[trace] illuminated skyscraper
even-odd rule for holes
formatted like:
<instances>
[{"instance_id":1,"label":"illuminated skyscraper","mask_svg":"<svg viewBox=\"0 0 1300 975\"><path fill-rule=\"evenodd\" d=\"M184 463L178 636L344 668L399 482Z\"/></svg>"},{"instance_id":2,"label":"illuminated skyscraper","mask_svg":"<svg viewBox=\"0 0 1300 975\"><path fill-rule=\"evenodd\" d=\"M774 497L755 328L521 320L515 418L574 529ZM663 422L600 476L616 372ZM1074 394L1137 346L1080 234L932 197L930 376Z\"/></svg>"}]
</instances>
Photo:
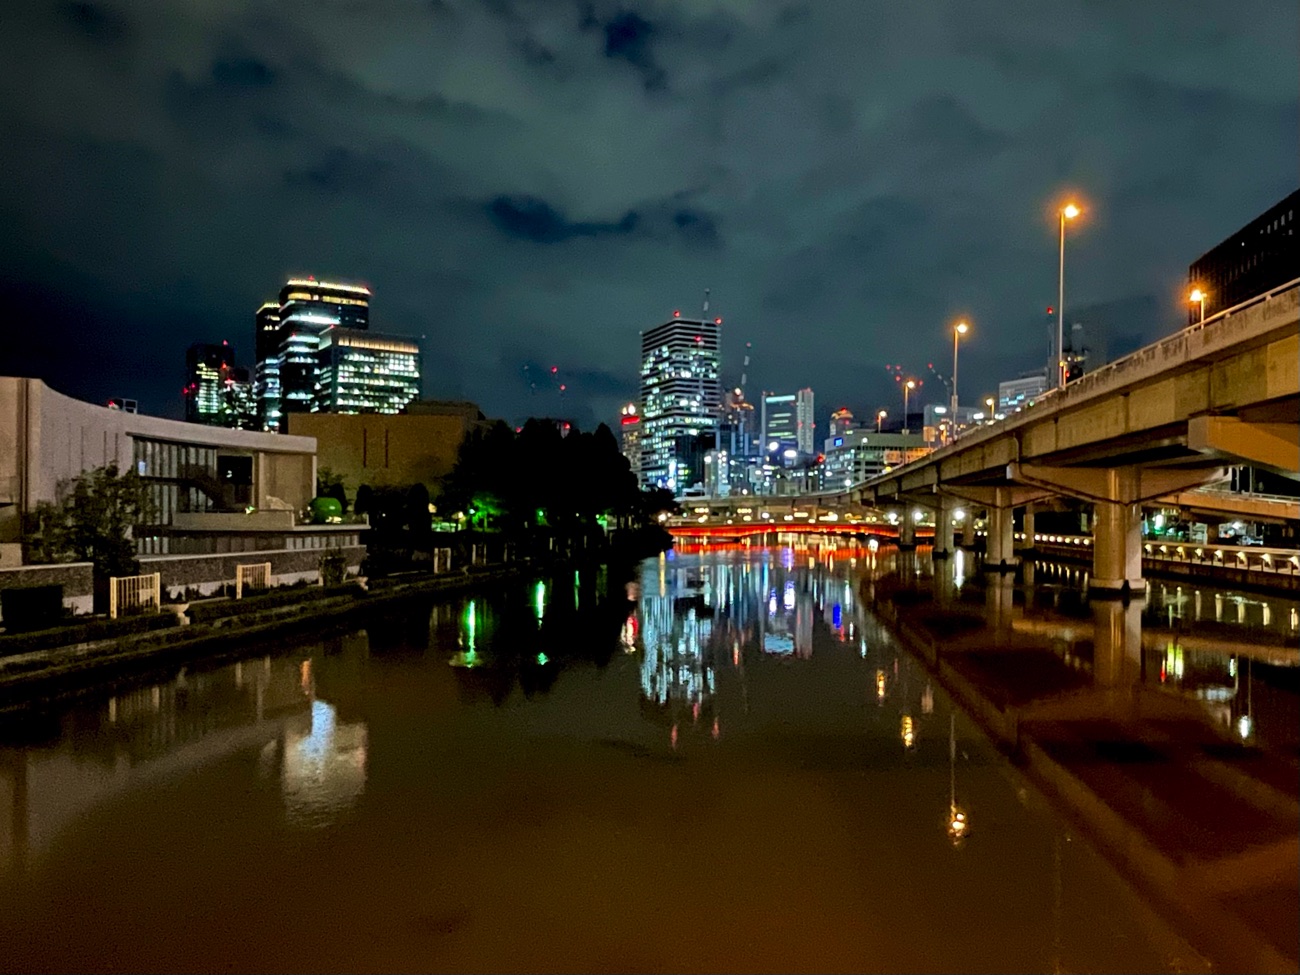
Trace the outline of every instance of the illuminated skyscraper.
<instances>
[{"instance_id":1,"label":"illuminated skyscraper","mask_svg":"<svg viewBox=\"0 0 1300 975\"><path fill-rule=\"evenodd\" d=\"M721 401L721 389L719 369L721 319L707 320L686 319L676 312L670 321L641 333L641 479L647 485L668 488L678 495L700 485L685 482L685 471L679 476L677 451L684 438L692 438L714 430Z\"/></svg>"},{"instance_id":2,"label":"illuminated skyscraper","mask_svg":"<svg viewBox=\"0 0 1300 975\"><path fill-rule=\"evenodd\" d=\"M814 392L809 388L805 388L798 391L796 395L796 428L797 448L800 454L806 457L816 454Z\"/></svg>"},{"instance_id":3,"label":"illuminated skyscraper","mask_svg":"<svg viewBox=\"0 0 1300 975\"><path fill-rule=\"evenodd\" d=\"M219 344L207 343L195 343L187 350L186 365L186 384L183 391L186 421L233 428L252 428L255 424L255 412L248 370L234 365L234 350L227 341Z\"/></svg>"},{"instance_id":4,"label":"illuminated skyscraper","mask_svg":"<svg viewBox=\"0 0 1300 975\"><path fill-rule=\"evenodd\" d=\"M635 403L628 403L621 409L620 424L620 448L622 453L628 460L632 472L640 481L641 469L641 418Z\"/></svg>"},{"instance_id":5,"label":"illuminated skyscraper","mask_svg":"<svg viewBox=\"0 0 1300 975\"><path fill-rule=\"evenodd\" d=\"M359 285L320 281L308 277L290 279L281 290L279 303L268 302L257 311L257 399L263 426L270 430L283 430L283 414L298 412L396 413L420 395L420 348L414 340L369 332L370 289Z\"/></svg>"},{"instance_id":6,"label":"illuminated skyscraper","mask_svg":"<svg viewBox=\"0 0 1300 975\"><path fill-rule=\"evenodd\" d=\"M257 311L255 317L255 348L254 391L257 403L257 412L261 428L268 430L278 430L280 426L279 348L280 306L278 302L266 302Z\"/></svg>"},{"instance_id":7,"label":"illuminated skyscraper","mask_svg":"<svg viewBox=\"0 0 1300 975\"><path fill-rule=\"evenodd\" d=\"M795 454L786 452L798 451L798 424L796 398L795 394L764 393L762 400L762 446L765 457L770 458L774 455L782 460L789 461L794 459Z\"/></svg>"},{"instance_id":8,"label":"illuminated skyscraper","mask_svg":"<svg viewBox=\"0 0 1300 975\"><path fill-rule=\"evenodd\" d=\"M193 343L186 353L186 383L183 391L185 407L185 419L189 422L221 425L222 390L227 369L232 365L233 353L228 344L224 342L220 344L210 343Z\"/></svg>"},{"instance_id":9,"label":"illuminated skyscraper","mask_svg":"<svg viewBox=\"0 0 1300 975\"><path fill-rule=\"evenodd\" d=\"M420 394L420 350L417 343L408 339L340 327L332 327L320 336L317 355L317 380L312 412L353 413L398 413Z\"/></svg>"}]
</instances>

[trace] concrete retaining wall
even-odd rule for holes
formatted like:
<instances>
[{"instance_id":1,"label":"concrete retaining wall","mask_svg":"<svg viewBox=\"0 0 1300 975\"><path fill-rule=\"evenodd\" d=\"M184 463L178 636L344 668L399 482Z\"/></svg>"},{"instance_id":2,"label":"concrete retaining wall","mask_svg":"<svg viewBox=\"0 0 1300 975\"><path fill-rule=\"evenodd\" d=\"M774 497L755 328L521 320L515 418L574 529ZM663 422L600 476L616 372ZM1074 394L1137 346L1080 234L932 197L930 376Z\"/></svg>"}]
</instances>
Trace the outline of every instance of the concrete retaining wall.
<instances>
[{"instance_id":1,"label":"concrete retaining wall","mask_svg":"<svg viewBox=\"0 0 1300 975\"><path fill-rule=\"evenodd\" d=\"M189 589L201 596L210 596L220 591L223 586L234 582L237 564L271 563L271 586L289 585L299 582L318 583L321 556L331 553L344 554L349 574L357 575L366 552L364 545L340 548L291 550L283 549L220 554L141 556L141 572L158 572L161 576L161 586L170 598L182 598Z\"/></svg>"},{"instance_id":2,"label":"concrete retaining wall","mask_svg":"<svg viewBox=\"0 0 1300 975\"><path fill-rule=\"evenodd\" d=\"M0 569L0 589L17 589L51 585L63 585L63 606L76 615L93 613L93 569L91 563L65 563L48 565L30 565L12 568Z\"/></svg>"}]
</instances>

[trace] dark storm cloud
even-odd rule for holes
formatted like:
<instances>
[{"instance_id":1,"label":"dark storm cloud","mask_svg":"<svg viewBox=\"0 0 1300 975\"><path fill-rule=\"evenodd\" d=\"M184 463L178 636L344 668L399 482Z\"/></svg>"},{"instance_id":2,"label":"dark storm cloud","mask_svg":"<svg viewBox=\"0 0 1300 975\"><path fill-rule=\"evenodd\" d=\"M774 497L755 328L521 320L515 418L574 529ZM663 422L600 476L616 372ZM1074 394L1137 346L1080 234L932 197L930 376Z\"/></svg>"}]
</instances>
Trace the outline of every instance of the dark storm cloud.
<instances>
[{"instance_id":1,"label":"dark storm cloud","mask_svg":"<svg viewBox=\"0 0 1300 975\"><path fill-rule=\"evenodd\" d=\"M564 408L581 423L611 417L636 384L638 331L711 292L724 324L724 376L736 380L742 343L752 342L751 390L813 385L820 399L872 409L895 393L882 364L940 362L951 315L968 315L976 327L962 351L963 374L993 380L1042 363L1043 308L1056 298L1055 200L1069 189L1086 203L1068 243L1066 313L1110 330L1111 346L1152 339L1183 317L1179 298L1188 262L1295 186L1298 8L1289 0L1252 5L1250 17L1222 3L885 4L659 0L320 0L248 5L218 0L23 0L6 5L0 50L0 269L28 351L4 365L84 382L85 395L134 394L153 412L176 412L184 347L193 340L229 338L247 352L252 311L292 271L361 278L375 287L374 327L426 338L427 393L476 397L491 414L556 413L519 378L524 361L558 364L571 379Z\"/></svg>"},{"instance_id":2,"label":"dark storm cloud","mask_svg":"<svg viewBox=\"0 0 1300 975\"><path fill-rule=\"evenodd\" d=\"M536 243L551 244L560 243L576 237L595 237L628 235L635 231L639 222L639 214L630 210L615 222L571 221L545 201L534 197L498 195L484 205L485 211L494 226L507 236Z\"/></svg>"},{"instance_id":3,"label":"dark storm cloud","mask_svg":"<svg viewBox=\"0 0 1300 975\"><path fill-rule=\"evenodd\" d=\"M86 0L69 0L58 5L58 11L69 25L81 35L108 44L116 44L126 39L129 32L129 23L126 17L111 6Z\"/></svg>"},{"instance_id":4,"label":"dark storm cloud","mask_svg":"<svg viewBox=\"0 0 1300 975\"><path fill-rule=\"evenodd\" d=\"M363 193L371 191L393 171L391 165L384 159L360 154L343 147L334 147L327 150L317 162L304 168L286 170L284 177L286 183L292 186L305 186L323 191L330 194Z\"/></svg>"},{"instance_id":5,"label":"dark storm cloud","mask_svg":"<svg viewBox=\"0 0 1300 975\"><path fill-rule=\"evenodd\" d=\"M212 80L217 86L234 89L263 88L270 85L276 80L276 72L269 64L257 58L246 56L236 56L214 60L211 69Z\"/></svg>"},{"instance_id":6,"label":"dark storm cloud","mask_svg":"<svg viewBox=\"0 0 1300 975\"><path fill-rule=\"evenodd\" d=\"M606 58L625 61L640 71L646 89L658 89L664 87L666 76L664 70L656 60L652 44L658 31L652 23L633 10L620 10L607 20L601 20L592 8L587 7L582 15L581 24L584 29L600 31L603 36L603 53Z\"/></svg>"},{"instance_id":7,"label":"dark storm cloud","mask_svg":"<svg viewBox=\"0 0 1300 975\"><path fill-rule=\"evenodd\" d=\"M673 223L683 237L693 242L709 246L715 246L720 243L720 239L715 219L708 214L696 210L683 209L675 211L672 218Z\"/></svg>"}]
</instances>

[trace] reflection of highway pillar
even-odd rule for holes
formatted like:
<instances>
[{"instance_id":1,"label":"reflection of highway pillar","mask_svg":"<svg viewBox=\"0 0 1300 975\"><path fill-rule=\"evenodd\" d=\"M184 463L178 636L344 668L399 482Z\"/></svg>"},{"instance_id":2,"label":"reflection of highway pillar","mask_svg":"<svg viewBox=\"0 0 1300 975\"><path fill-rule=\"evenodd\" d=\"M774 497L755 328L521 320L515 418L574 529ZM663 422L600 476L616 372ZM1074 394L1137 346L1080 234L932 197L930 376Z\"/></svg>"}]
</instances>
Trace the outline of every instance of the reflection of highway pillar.
<instances>
[{"instance_id":1,"label":"reflection of highway pillar","mask_svg":"<svg viewBox=\"0 0 1300 975\"><path fill-rule=\"evenodd\" d=\"M1142 543L1141 505L1106 501L1097 501L1094 506L1094 557L1089 589L1099 595L1119 595L1126 590L1136 593L1145 592L1141 569ZM1137 475L1131 467L1113 471L1117 480L1135 479ZM1136 485L1122 484L1112 496L1135 496Z\"/></svg>"},{"instance_id":2,"label":"reflection of highway pillar","mask_svg":"<svg viewBox=\"0 0 1300 975\"><path fill-rule=\"evenodd\" d=\"M933 557L939 559L946 559L951 555L954 549L953 513L955 509L953 500L945 496L940 496L936 499L935 516L935 531L933 547Z\"/></svg>"},{"instance_id":3,"label":"reflection of highway pillar","mask_svg":"<svg viewBox=\"0 0 1300 975\"><path fill-rule=\"evenodd\" d=\"M1093 670L1095 684L1105 687L1115 687L1138 683L1141 678L1141 614L1145 600L1122 602L1114 600L1098 600L1091 603L1094 616L1094 647Z\"/></svg>"},{"instance_id":4,"label":"reflection of highway pillar","mask_svg":"<svg viewBox=\"0 0 1300 975\"><path fill-rule=\"evenodd\" d=\"M1014 535L1014 510L1010 503L1009 492L1001 487L994 492L998 503L989 505L987 510L988 535L984 568L989 571L1005 571L1014 567L1018 561L1013 551Z\"/></svg>"},{"instance_id":5,"label":"reflection of highway pillar","mask_svg":"<svg viewBox=\"0 0 1300 975\"><path fill-rule=\"evenodd\" d=\"M986 609L986 623L993 631L996 644L1002 644L1011 632L1014 601L1014 577L1008 574L999 574L988 578L985 591Z\"/></svg>"},{"instance_id":6,"label":"reflection of highway pillar","mask_svg":"<svg viewBox=\"0 0 1300 975\"><path fill-rule=\"evenodd\" d=\"M1018 547L1022 550L1032 550L1034 546L1035 524L1035 507L1033 503L1030 503L1025 506L1023 516L1022 527L1025 538Z\"/></svg>"},{"instance_id":7,"label":"reflection of highway pillar","mask_svg":"<svg viewBox=\"0 0 1300 975\"><path fill-rule=\"evenodd\" d=\"M898 545L901 550L912 550L916 548L915 533L915 522L910 509L903 509L899 529L899 536Z\"/></svg>"}]
</instances>

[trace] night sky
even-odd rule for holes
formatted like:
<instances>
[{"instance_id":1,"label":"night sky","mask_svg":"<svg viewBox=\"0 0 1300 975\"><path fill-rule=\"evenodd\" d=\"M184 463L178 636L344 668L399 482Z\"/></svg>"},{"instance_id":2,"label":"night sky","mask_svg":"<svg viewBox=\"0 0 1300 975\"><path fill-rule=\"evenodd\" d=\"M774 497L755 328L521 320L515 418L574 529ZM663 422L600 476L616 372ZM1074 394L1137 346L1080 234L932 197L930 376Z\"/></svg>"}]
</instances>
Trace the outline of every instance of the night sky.
<instances>
[{"instance_id":1,"label":"night sky","mask_svg":"<svg viewBox=\"0 0 1300 975\"><path fill-rule=\"evenodd\" d=\"M485 0L5 0L0 42L0 373L36 375L84 399L134 395L146 412L180 416L184 350L192 341L229 339L250 363L253 312L292 273L361 281L375 288L372 328L425 338L425 395L475 398L490 415L611 419L636 389L639 330L699 307L706 287L724 321L724 376L736 382L745 341L754 343L749 389L814 387L820 408L901 408L885 365L898 362L921 377L951 358L949 323L962 314L975 326L962 351L963 401L1046 359L1046 306L1056 303L1056 207L1072 189L1087 208L1067 242L1067 316L1107 327L1112 356L1185 324L1184 283L1189 262L1297 186L1300 7L1293 1L970 3L953 0L588 2ZM562 397L543 376L555 364L569 390Z\"/></svg>"}]
</instances>

